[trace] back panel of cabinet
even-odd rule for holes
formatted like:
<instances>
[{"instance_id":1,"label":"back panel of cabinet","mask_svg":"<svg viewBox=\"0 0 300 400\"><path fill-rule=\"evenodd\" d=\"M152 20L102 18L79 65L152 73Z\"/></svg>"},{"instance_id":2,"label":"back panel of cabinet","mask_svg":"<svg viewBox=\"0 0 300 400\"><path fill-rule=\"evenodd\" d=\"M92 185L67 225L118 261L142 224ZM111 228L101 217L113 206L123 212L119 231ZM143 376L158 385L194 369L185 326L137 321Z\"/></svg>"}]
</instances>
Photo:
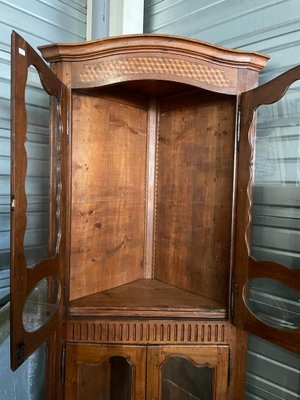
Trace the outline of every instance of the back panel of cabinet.
<instances>
[{"instance_id":1,"label":"back panel of cabinet","mask_svg":"<svg viewBox=\"0 0 300 400\"><path fill-rule=\"evenodd\" d=\"M187 87L179 94L153 96L153 87L143 87L143 93L137 93L135 88L117 86L106 89L74 92L73 97L71 260L70 283L70 300L94 294L145 278L157 280L213 300L226 307L228 296L232 218L232 201L234 158L235 98L193 89L186 93ZM157 297L160 283L149 285L140 280L141 285L147 286L150 298ZM149 201L149 192L153 183L155 188L154 198ZM107 296L96 299L100 306ZM154 227L152 240L149 236L152 223ZM153 179L149 173L151 167L155 169ZM183 88L174 86L174 91Z\"/></svg>"},{"instance_id":2,"label":"back panel of cabinet","mask_svg":"<svg viewBox=\"0 0 300 400\"><path fill-rule=\"evenodd\" d=\"M230 258L233 178L235 115L235 102L232 97L209 95L205 100L205 93L179 96L170 99L161 100L160 108L157 159L157 195L155 230L155 277L167 283L210 298L225 304L227 300Z\"/></svg>"},{"instance_id":3,"label":"back panel of cabinet","mask_svg":"<svg viewBox=\"0 0 300 400\"><path fill-rule=\"evenodd\" d=\"M72 208L71 243L70 300L127 283L143 276L145 201L146 145L147 110L133 103L129 104L102 96L82 93L73 93L72 142Z\"/></svg>"}]
</instances>

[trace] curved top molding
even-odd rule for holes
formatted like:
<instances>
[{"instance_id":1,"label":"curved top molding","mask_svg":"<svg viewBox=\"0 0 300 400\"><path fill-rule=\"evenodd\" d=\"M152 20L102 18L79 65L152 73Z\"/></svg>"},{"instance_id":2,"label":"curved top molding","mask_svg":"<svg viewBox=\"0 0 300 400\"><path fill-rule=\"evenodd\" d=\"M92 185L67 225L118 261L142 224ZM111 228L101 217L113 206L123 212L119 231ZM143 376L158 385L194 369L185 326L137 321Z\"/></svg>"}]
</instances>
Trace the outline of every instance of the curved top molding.
<instances>
[{"instance_id":1,"label":"curved top molding","mask_svg":"<svg viewBox=\"0 0 300 400\"><path fill-rule=\"evenodd\" d=\"M39 47L44 59L50 62L69 61L73 62L97 59L104 57L129 54L136 55L140 53L155 52L183 55L205 60L219 64L241 68L246 68L259 71L264 67L269 58L268 56L259 53L234 50L214 45L194 39L187 38L170 35L150 34L143 34L139 35L128 35L111 37L90 41L78 43L60 43L47 45Z\"/></svg>"}]
</instances>

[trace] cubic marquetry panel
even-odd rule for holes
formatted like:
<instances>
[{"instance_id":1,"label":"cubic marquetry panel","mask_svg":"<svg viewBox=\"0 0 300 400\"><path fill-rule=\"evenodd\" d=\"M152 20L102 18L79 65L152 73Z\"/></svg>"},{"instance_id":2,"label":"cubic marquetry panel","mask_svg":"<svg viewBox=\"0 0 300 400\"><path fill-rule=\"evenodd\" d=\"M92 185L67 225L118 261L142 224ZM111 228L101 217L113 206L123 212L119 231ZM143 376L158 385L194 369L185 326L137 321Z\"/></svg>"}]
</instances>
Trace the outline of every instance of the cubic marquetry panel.
<instances>
[{"instance_id":1,"label":"cubic marquetry panel","mask_svg":"<svg viewBox=\"0 0 300 400\"><path fill-rule=\"evenodd\" d=\"M68 336L67 340L71 342L107 343L138 344L197 344L228 343L230 332L230 327L227 323L213 322L214 323L187 321L180 322L172 321L136 321L82 320L72 320L68 322Z\"/></svg>"},{"instance_id":2,"label":"cubic marquetry panel","mask_svg":"<svg viewBox=\"0 0 300 400\"><path fill-rule=\"evenodd\" d=\"M200 83L218 88L229 88L232 84L228 74L229 69L223 68L219 68L216 66L181 58L148 55L146 56L121 56L117 58L109 57L96 62L79 63L80 65L76 66L76 70L74 86L81 86L102 85L122 81L143 78L172 79L176 78L185 82L189 81L195 83Z\"/></svg>"}]
</instances>

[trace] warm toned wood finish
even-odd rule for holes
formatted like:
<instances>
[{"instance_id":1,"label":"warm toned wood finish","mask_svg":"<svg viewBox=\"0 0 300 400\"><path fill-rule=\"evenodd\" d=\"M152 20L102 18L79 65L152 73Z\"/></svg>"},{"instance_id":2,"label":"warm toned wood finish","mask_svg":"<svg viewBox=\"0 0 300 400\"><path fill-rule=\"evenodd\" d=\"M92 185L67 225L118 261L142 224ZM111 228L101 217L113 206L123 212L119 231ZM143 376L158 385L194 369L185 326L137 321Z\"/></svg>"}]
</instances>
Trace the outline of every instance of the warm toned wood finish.
<instances>
[{"instance_id":1,"label":"warm toned wood finish","mask_svg":"<svg viewBox=\"0 0 300 400\"><path fill-rule=\"evenodd\" d=\"M255 70L259 70L263 68L269 57L260 53L230 49L194 39L171 35L149 34L141 35L125 35L117 37L111 37L87 42L75 43L59 43L40 46L39 49L46 60L50 62L61 61L78 61L92 59L97 59L99 55L108 54L117 54L137 52L148 47L154 50L158 49L178 51L207 59L212 58L219 62L226 63L235 67L250 67Z\"/></svg>"},{"instance_id":2,"label":"warm toned wood finish","mask_svg":"<svg viewBox=\"0 0 300 400\"><path fill-rule=\"evenodd\" d=\"M210 365L214 370L214 400L242 400L244 395L246 355L246 335L243 329L252 323L244 324L245 308L241 307L240 287L236 280L232 281L233 293L238 296L237 310L243 314L237 319L238 329L229 322L229 305L235 302L229 289L235 244L236 209L235 205L236 159L238 140L238 105L240 93L257 85L258 73L266 63L268 57L255 53L225 49L195 40L163 35L132 35L77 44L52 44L41 48L43 56L50 62L55 73L69 88L62 96L69 96L68 134L63 138L62 157L52 157L53 171L62 158L62 252L57 261L64 266L68 282L62 280L65 296L61 301L61 307L68 301L68 322L53 334L48 351L49 379L60 380L59 364L63 343L67 341L66 399L97 398L101 385L106 395L115 382L107 363L108 357L122 355L134 368L133 400L157 400L161 398L160 369L166 359L175 355L183 356L195 365ZM250 147L243 132L244 149L240 158L239 203L236 237L239 237L236 264L248 263L244 237L249 222L245 216L249 202L248 196ZM21 88L15 99L21 104L19 125L14 126L15 132L20 128L24 138L19 143L20 164L13 174L22 178L11 185L22 201L17 203L20 226L13 219L12 234L17 234L16 248L22 248L22 233L25 228L25 201L23 190L25 156L23 147L25 139L24 95ZM25 288L33 287L36 278L49 274L49 265L44 263ZM62 385L56 383L48 396L60 400ZM39 344L49 328L36 332L32 337ZM119 377L127 377L126 366L116 363ZM48 327L55 328L62 315L62 307ZM17 75L23 86L26 82L26 73L22 71ZM237 269L235 273L238 279L249 276ZM23 267L22 253L18 258L12 259ZM23 302L24 293L21 280L18 287ZM20 302L14 317L20 320ZM48 73L41 65L41 73L45 77ZM20 65L24 65L23 56L19 55ZM121 398L120 392L115 391L113 396ZM58 112L53 108L54 121ZM242 100L249 105L253 100ZM67 119L63 108L64 124ZM130 387L125 384L124 394ZM52 242L55 235L51 229Z\"/></svg>"},{"instance_id":3,"label":"warm toned wood finish","mask_svg":"<svg viewBox=\"0 0 300 400\"><path fill-rule=\"evenodd\" d=\"M84 399L91 400L99 398L99 391L97 397L97 390L99 390L99 381L102 376L99 375L97 380L97 370L93 373L89 373L87 377L88 380L83 387L80 373L80 366L86 366L99 365L107 359L116 356L124 357L128 361L132 368L132 399L141 400L145 399L146 348L135 346L111 346L89 345L83 345L67 344L67 355L66 364L68 373L67 374L65 397L66 400ZM79 391L81 395L79 396Z\"/></svg>"},{"instance_id":4,"label":"warm toned wood finish","mask_svg":"<svg viewBox=\"0 0 300 400\"><path fill-rule=\"evenodd\" d=\"M279 100L285 93L288 88L295 80L300 79L300 67L298 66L276 78L270 82L242 95L242 115L238 180L237 215L237 232L236 236L237 240L235 262L235 283L236 293L235 322L240 329L246 329L251 332L290 350L300 353L300 329L286 330L281 330L267 325L255 317L247 307L244 298L247 294L245 290L248 280L258 278L269 278L274 279L290 287L300 293L300 269L291 270L284 266L273 262L263 261L257 261L250 257L251 233L251 216L252 200L253 178L253 166L255 147L255 112L258 107L263 104L271 104Z\"/></svg>"},{"instance_id":5,"label":"warm toned wood finish","mask_svg":"<svg viewBox=\"0 0 300 400\"><path fill-rule=\"evenodd\" d=\"M197 40L189 39L168 35L132 35L126 36L109 38L78 44L58 44L39 47L46 60L51 62L64 61L73 61L72 87L91 87L133 80L152 80L175 81L189 84L218 92L235 94L240 92L238 74L239 70L250 71L248 75L243 75L243 80L247 80L248 88L256 87L257 77L256 73L264 66L269 57L257 53L238 51L219 47Z\"/></svg>"},{"instance_id":6,"label":"warm toned wood finish","mask_svg":"<svg viewBox=\"0 0 300 400\"><path fill-rule=\"evenodd\" d=\"M171 357L183 357L198 367L203 366L208 366L213 368L213 400L226 400L227 396L228 372L228 348L220 346L210 347L212 346L200 347L196 346L190 347L173 347L159 346L157 347L151 347L148 351L148 367L147 374L148 382L152 383L150 387L150 393L147 391L147 399L153 399L162 400L162 394L161 390L162 386L162 365Z\"/></svg>"},{"instance_id":7,"label":"warm toned wood finish","mask_svg":"<svg viewBox=\"0 0 300 400\"><path fill-rule=\"evenodd\" d=\"M48 67L33 49L17 34L13 32L12 37L12 147L11 194L12 203L11 224L11 295L13 299L11 303L11 361L12 369L16 369L62 324L65 317L64 275L65 275L67 245L66 234L67 215L61 211L66 209L67 189L67 146L66 133L67 91L64 85ZM27 138L27 116L25 102L25 93L27 78L27 70L30 65L34 66L38 72L43 86L46 92L60 103L55 119L60 129L53 129L50 140L51 154L55 156L56 161L55 166L51 165L51 184L49 196L56 203L52 202L50 220L50 233L49 242L51 246L48 258L40 262L32 268L27 268L24 244L24 238L27 224L26 213L27 201L25 185L27 166L27 157L25 145ZM33 289L42 279L50 276L60 284L60 298L57 309L49 320L39 329L30 333L25 331L22 321L22 313L27 297ZM56 238L52 236L56 231Z\"/></svg>"},{"instance_id":8,"label":"warm toned wood finish","mask_svg":"<svg viewBox=\"0 0 300 400\"><path fill-rule=\"evenodd\" d=\"M144 273L145 195L146 169L146 146L147 110L112 101L104 98L77 93L73 95L72 185L71 267L70 274L70 300L114 287L142 277Z\"/></svg>"},{"instance_id":9,"label":"warm toned wood finish","mask_svg":"<svg viewBox=\"0 0 300 400\"><path fill-rule=\"evenodd\" d=\"M157 317L164 316L181 317L214 318L226 318L226 311L220 303L203 296L197 295L153 279L141 279L125 285L78 299L71 301L69 307L69 314L71 317L80 316L92 317L101 316L148 316Z\"/></svg>"},{"instance_id":10,"label":"warm toned wood finish","mask_svg":"<svg viewBox=\"0 0 300 400\"><path fill-rule=\"evenodd\" d=\"M182 104L173 109L164 110L165 101L161 104L158 150L155 257L155 277L163 281L213 299L225 305L228 297L228 282L230 259L232 190L234 151L235 104L232 98L216 99L189 106L188 97L172 98L173 103Z\"/></svg>"},{"instance_id":11,"label":"warm toned wood finish","mask_svg":"<svg viewBox=\"0 0 300 400\"><path fill-rule=\"evenodd\" d=\"M145 270L144 277L151 279L153 276L153 253L155 238L154 230L155 228L154 224L155 214L156 174L156 159L158 124L158 103L156 98L150 98L149 102L148 121L147 159L147 181L146 194L147 202L145 231L146 235L145 242Z\"/></svg>"},{"instance_id":12,"label":"warm toned wood finish","mask_svg":"<svg viewBox=\"0 0 300 400\"><path fill-rule=\"evenodd\" d=\"M154 277L171 284L213 299L225 305L228 297L228 282L230 259L232 208L232 183L234 154L235 100L221 95L217 100L205 92L198 91L182 95L162 98L158 102L151 97L144 111L145 103L135 103L138 99L129 92L130 103L123 101L125 93L114 98L114 91L73 95L73 175L72 246L70 288L70 298L74 299L114 287L142 277ZM131 141L130 157L124 152ZM118 141L121 134L124 142ZM113 165L113 159L120 161ZM94 278L90 280L91 272Z\"/></svg>"},{"instance_id":13,"label":"warm toned wood finish","mask_svg":"<svg viewBox=\"0 0 300 400\"><path fill-rule=\"evenodd\" d=\"M46 384L45 382L47 399L62 399L64 395L64 376L65 372L62 364L65 358L66 328L66 321L64 321L47 342L46 369ZM66 132L66 136L67 146L64 151L64 157L66 160L66 175L68 178L71 174L71 151L68 150L71 148L71 114L70 110L71 100L71 92L68 88L66 91L68 109L64 111L67 113L66 123L67 127ZM66 179L64 190L66 197L64 209L64 213L66 221L66 234L65 238L66 254L70 255L70 234L69 236L71 217L70 219L71 200L71 179ZM70 63L65 63L52 66L52 69L56 76L69 88L70 83ZM61 300L65 302L69 297L68 291L69 273L69 256L65 258L64 273L64 281L65 279L64 289L65 297ZM51 112L51 120L55 123L57 116L57 109L52 103ZM53 168L56 168L55 162L53 166Z\"/></svg>"},{"instance_id":14,"label":"warm toned wood finish","mask_svg":"<svg viewBox=\"0 0 300 400\"><path fill-rule=\"evenodd\" d=\"M228 380L228 347L224 346L193 346L195 347L177 346L172 347L160 346L149 347L127 346L113 346L69 344L67 347L67 360L68 372L65 396L66 400L81 399L87 398L92 399L99 398L99 390L110 392L110 383L112 376L106 375L106 382L101 375L101 370L99 366L112 357L117 356L121 356L128 360L132 368L132 391L130 399L135 400L162 400L161 387L162 383L161 378L161 369L166 360L172 357L182 357L197 367L207 366L213 370L213 400L225 400L226 396ZM103 381L102 388L98 385ZM110 395L106 398L113 398ZM90 371L85 373L85 369Z\"/></svg>"},{"instance_id":15,"label":"warm toned wood finish","mask_svg":"<svg viewBox=\"0 0 300 400\"><path fill-rule=\"evenodd\" d=\"M247 335L245 331L234 327L228 321L201 321L178 319L180 320L130 319L74 319L68 321L68 332L67 339L69 342L82 343L100 343L104 344L109 343L119 345L151 345L176 346L180 345L188 346L203 345L198 349L202 349L204 345L208 346L215 345L226 345L230 350L230 357L228 368L228 400L241 400L244 396L244 389L246 373L247 351Z\"/></svg>"},{"instance_id":16,"label":"warm toned wood finish","mask_svg":"<svg viewBox=\"0 0 300 400\"><path fill-rule=\"evenodd\" d=\"M174 345L183 344L187 345L202 344L225 344L232 343L235 339L235 329L226 321L214 321L178 319L179 320L165 319L126 319L122 320L118 319L81 319L77 318L68 320L68 325L67 340L71 342L127 344L163 344Z\"/></svg>"}]
</instances>

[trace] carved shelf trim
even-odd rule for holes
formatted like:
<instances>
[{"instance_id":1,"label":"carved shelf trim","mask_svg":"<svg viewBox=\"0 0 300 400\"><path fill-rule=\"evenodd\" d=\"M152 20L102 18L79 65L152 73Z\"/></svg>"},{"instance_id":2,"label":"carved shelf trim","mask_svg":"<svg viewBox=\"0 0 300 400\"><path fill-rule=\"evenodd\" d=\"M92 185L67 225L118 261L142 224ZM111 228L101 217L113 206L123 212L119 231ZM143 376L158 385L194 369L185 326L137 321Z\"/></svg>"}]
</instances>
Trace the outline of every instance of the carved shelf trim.
<instances>
[{"instance_id":1,"label":"carved shelf trim","mask_svg":"<svg viewBox=\"0 0 300 400\"><path fill-rule=\"evenodd\" d=\"M227 323L217 322L171 321L165 321L161 320L149 321L127 320L128 321L114 320L69 320L67 327L67 341L72 342L106 343L145 344L206 344L219 344L228 343L230 335L230 328Z\"/></svg>"}]
</instances>

